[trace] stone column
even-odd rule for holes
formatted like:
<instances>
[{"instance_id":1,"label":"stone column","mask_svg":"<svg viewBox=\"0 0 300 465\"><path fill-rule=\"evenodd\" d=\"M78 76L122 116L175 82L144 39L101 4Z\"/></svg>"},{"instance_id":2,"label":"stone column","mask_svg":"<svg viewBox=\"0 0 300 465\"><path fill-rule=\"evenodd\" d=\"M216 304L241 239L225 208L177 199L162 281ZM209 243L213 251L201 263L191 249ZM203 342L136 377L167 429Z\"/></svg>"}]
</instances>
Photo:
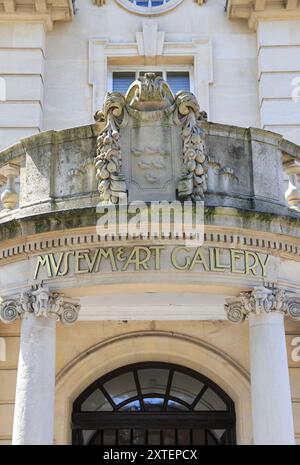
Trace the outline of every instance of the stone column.
<instances>
[{"instance_id":1,"label":"stone column","mask_svg":"<svg viewBox=\"0 0 300 465\"><path fill-rule=\"evenodd\" d=\"M22 319L20 347L17 380L12 444L17 445L48 445L53 443L54 429L55 376L55 363L56 321L58 320L67 325L74 323L78 317L79 305L61 295L50 292L48 288L39 286L36 290L23 294L18 298L3 301L0 310L0 320L6 323L14 322L18 317Z\"/></svg>"},{"instance_id":2,"label":"stone column","mask_svg":"<svg viewBox=\"0 0 300 465\"><path fill-rule=\"evenodd\" d=\"M284 291L280 289L258 287L249 292L241 293L237 299L228 301L226 308L228 319L233 322L239 323L249 318L251 385L253 427L254 444L278 445L295 444L291 396L287 358L284 324L284 316L288 314L295 319L300 317L300 299L296 297L288 298Z\"/></svg>"}]
</instances>

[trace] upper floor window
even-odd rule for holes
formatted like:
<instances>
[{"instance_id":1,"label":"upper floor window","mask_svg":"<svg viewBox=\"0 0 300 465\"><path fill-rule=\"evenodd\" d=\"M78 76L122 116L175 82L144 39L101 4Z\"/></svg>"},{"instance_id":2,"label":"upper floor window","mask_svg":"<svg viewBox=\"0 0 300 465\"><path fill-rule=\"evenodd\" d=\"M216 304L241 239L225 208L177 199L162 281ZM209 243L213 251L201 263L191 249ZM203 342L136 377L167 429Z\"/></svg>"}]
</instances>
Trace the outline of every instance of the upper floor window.
<instances>
[{"instance_id":1,"label":"upper floor window","mask_svg":"<svg viewBox=\"0 0 300 465\"><path fill-rule=\"evenodd\" d=\"M190 70L176 70L172 71L166 70L140 70L138 71L113 71L111 77L111 82L110 89L113 91L121 92L125 94L132 82L140 76L142 76L147 72L153 72L157 75L162 76L168 83L174 95L179 91L183 90L186 91L191 91L191 81Z\"/></svg>"},{"instance_id":2,"label":"upper floor window","mask_svg":"<svg viewBox=\"0 0 300 465\"><path fill-rule=\"evenodd\" d=\"M118 3L128 10L135 13L145 15L156 15L169 10L175 7L183 1L181 0L117 0Z\"/></svg>"}]
</instances>

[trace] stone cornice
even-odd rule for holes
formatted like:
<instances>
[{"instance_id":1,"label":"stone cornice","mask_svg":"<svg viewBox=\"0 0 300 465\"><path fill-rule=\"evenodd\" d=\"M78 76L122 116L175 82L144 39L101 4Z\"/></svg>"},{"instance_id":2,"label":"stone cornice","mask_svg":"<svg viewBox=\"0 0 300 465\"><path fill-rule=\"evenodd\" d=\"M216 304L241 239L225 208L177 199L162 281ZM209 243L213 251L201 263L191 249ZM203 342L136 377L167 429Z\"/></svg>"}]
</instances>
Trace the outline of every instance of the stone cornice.
<instances>
[{"instance_id":1,"label":"stone cornice","mask_svg":"<svg viewBox=\"0 0 300 465\"><path fill-rule=\"evenodd\" d=\"M27 0L26 5L20 0L0 0L0 22L26 22L30 23L35 22L39 22L44 24L45 30L52 30L54 21L70 21L73 17L73 7L72 0Z\"/></svg>"},{"instance_id":2,"label":"stone cornice","mask_svg":"<svg viewBox=\"0 0 300 465\"><path fill-rule=\"evenodd\" d=\"M251 30L256 30L259 21L272 20L291 20L300 19L300 4L299 0L284 0L286 1L278 0L227 0L226 7L228 19L244 19L248 21L248 25Z\"/></svg>"},{"instance_id":3,"label":"stone cornice","mask_svg":"<svg viewBox=\"0 0 300 465\"><path fill-rule=\"evenodd\" d=\"M27 220L18 227L15 223L12 228L12 237L1 242L0 255L0 261L1 265L19 261L26 260L31 256L52 252L56 253L66 249L78 250L84 248L94 248L100 245L104 247L124 245L124 239L106 240L100 239L95 230L95 226L91 226L91 221L94 222L95 218L92 213L82 210L79 215L73 215L73 220L80 217L81 227L78 226L78 221L74 222L68 214L65 218L56 214L52 214L44 216L45 224L45 229L40 221L36 230L32 223ZM281 233L260 231L247 228L242 229L235 224L230 227L222 225L222 233L220 233L219 221L223 222L222 217L215 215L215 224L208 224L210 220L206 217L206 222L204 238L204 247L219 247L258 251L264 253L291 260L300 261L300 237L290 237ZM137 239L128 245L178 245L178 239L163 239L147 242ZM228 209L223 209L228 219ZM62 229L57 230L57 220ZM283 231L283 223L279 226Z\"/></svg>"}]
</instances>

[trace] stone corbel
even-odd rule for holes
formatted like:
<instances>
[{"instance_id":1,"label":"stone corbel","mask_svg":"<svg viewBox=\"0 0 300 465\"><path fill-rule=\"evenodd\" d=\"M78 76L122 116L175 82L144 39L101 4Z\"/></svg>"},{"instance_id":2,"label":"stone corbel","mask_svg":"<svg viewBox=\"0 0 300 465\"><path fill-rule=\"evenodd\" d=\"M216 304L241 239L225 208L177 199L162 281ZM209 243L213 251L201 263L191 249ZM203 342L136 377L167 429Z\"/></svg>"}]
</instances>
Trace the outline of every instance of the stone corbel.
<instances>
[{"instance_id":1,"label":"stone corbel","mask_svg":"<svg viewBox=\"0 0 300 465\"><path fill-rule=\"evenodd\" d=\"M5 209L11 210L16 208L18 204L19 199L19 195L16 191L15 182L17 177L19 176L20 170L19 166L10 163L3 166L0 170L0 176L6 180L6 185L1 195L1 201Z\"/></svg>"},{"instance_id":2,"label":"stone corbel","mask_svg":"<svg viewBox=\"0 0 300 465\"><path fill-rule=\"evenodd\" d=\"M21 294L20 296L6 299L1 301L0 308L0 321L7 324L26 317L29 313L33 314L38 318L43 317L53 319L59 321L65 325L70 325L76 322L78 318L78 314L80 307L77 301L75 301L60 294L50 291L49 288L40 285L35 289Z\"/></svg>"},{"instance_id":3,"label":"stone corbel","mask_svg":"<svg viewBox=\"0 0 300 465\"><path fill-rule=\"evenodd\" d=\"M296 160L289 160L284 163L284 172L288 175L289 179L289 184L288 189L285 194L286 199L290 208L295 210L300 211L300 161Z\"/></svg>"},{"instance_id":4,"label":"stone corbel","mask_svg":"<svg viewBox=\"0 0 300 465\"><path fill-rule=\"evenodd\" d=\"M292 295L288 295L285 290L278 288L267 288L263 286L255 287L252 291L240 293L237 298L227 299L225 306L225 312L226 310L228 320L234 323L242 323L251 313L256 315L266 312L264 313L278 312L293 319L300 320L300 297Z\"/></svg>"}]
</instances>

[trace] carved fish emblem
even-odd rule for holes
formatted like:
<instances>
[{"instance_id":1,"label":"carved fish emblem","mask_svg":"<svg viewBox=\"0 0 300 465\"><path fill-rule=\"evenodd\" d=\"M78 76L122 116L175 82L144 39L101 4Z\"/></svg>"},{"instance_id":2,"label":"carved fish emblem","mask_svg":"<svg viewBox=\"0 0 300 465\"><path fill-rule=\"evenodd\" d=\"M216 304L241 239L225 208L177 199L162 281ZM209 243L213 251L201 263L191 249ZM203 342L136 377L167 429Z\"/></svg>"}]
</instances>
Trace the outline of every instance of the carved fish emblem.
<instances>
[{"instance_id":1,"label":"carved fish emblem","mask_svg":"<svg viewBox=\"0 0 300 465\"><path fill-rule=\"evenodd\" d=\"M159 183L162 173L158 172L166 168L166 164L165 159L170 154L160 147L151 146L147 146L143 149L133 148L131 152L134 157L138 159L137 165L144 174L145 180L152 184Z\"/></svg>"}]
</instances>

